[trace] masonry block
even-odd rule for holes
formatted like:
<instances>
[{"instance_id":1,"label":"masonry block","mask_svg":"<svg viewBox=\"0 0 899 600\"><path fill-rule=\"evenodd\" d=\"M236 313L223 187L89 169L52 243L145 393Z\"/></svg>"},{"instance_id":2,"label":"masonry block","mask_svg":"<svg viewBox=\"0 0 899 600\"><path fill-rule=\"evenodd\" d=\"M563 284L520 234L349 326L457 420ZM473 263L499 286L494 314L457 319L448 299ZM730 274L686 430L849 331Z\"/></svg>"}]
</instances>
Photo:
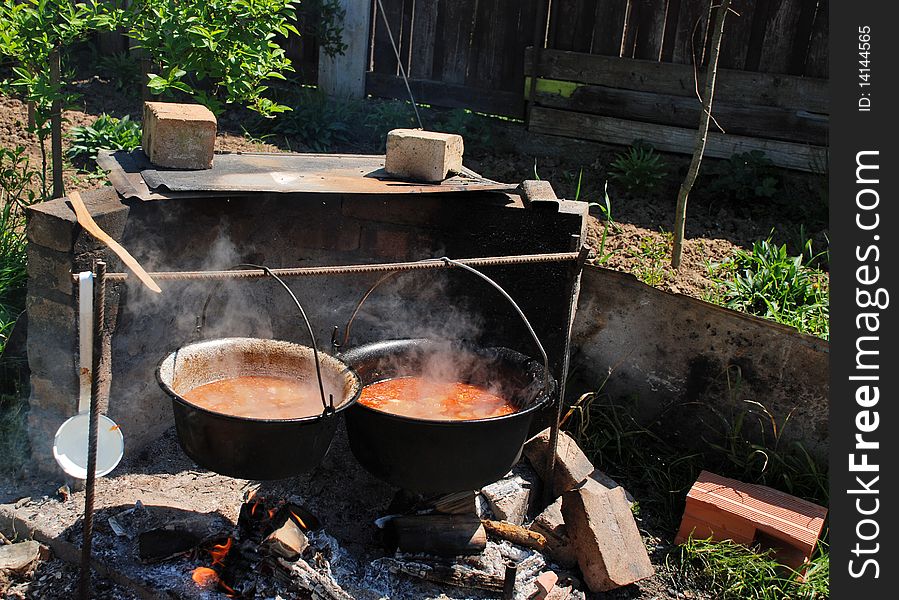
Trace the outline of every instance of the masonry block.
<instances>
[{"instance_id":1,"label":"masonry block","mask_svg":"<svg viewBox=\"0 0 899 600\"><path fill-rule=\"evenodd\" d=\"M71 254L53 250L34 244L29 244L27 248L27 271L30 285L36 289L51 290L71 297L74 293L75 285L72 279L71 266Z\"/></svg>"},{"instance_id":2,"label":"masonry block","mask_svg":"<svg viewBox=\"0 0 899 600\"><path fill-rule=\"evenodd\" d=\"M553 490L553 497L557 497L580 484L594 472L594 467L572 437L564 431L560 431L556 450L555 471L553 480L549 481L550 475L547 470L547 459L550 453L550 430L548 427L527 443L524 449L524 453L537 473L541 478L545 485L551 485Z\"/></svg>"},{"instance_id":3,"label":"masonry block","mask_svg":"<svg viewBox=\"0 0 899 600\"><path fill-rule=\"evenodd\" d=\"M519 185L518 190L526 203L537 201L558 200L557 196L550 182L545 180L525 180Z\"/></svg>"},{"instance_id":4,"label":"masonry block","mask_svg":"<svg viewBox=\"0 0 899 600\"><path fill-rule=\"evenodd\" d=\"M562 498L560 497L535 518L529 529L543 535L546 540L546 550L548 554L555 562L564 567L570 568L577 564L577 556L571 543L561 510L562 506Z\"/></svg>"},{"instance_id":5,"label":"masonry block","mask_svg":"<svg viewBox=\"0 0 899 600\"><path fill-rule=\"evenodd\" d=\"M622 487L609 490L599 485L586 485L563 494L562 513L584 580L592 592L604 592L630 584L653 575L654 571Z\"/></svg>"},{"instance_id":6,"label":"masonry block","mask_svg":"<svg viewBox=\"0 0 899 600\"><path fill-rule=\"evenodd\" d=\"M151 163L158 166L177 169L208 169L212 167L217 124L214 114L207 108L200 105L157 102L145 102L143 112L143 131L142 146Z\"/></svg>"},{"instance_id":7,"label":"masonry block","mask_svg":"<svg viewBox=\"0 0 899 600\"><path fill-rule=\"evenodd\" d=\"M688 493L684 516L674 543L682 544L691 536L698 539L730 540L747 545L756 544L773 549L778 560L794 569L800 569L813 553L827 513L826 508L768 487L727 478L703 470Z\"/></svg>"},{"instance_id":8,"label":"masonry block","mask_svg":"<svg viewBox=\"0 0 899 600\"><path fill-rule=\"evenodd\" d=\"M387 137L385 169L390 174L398 177L427 182L438 182L446 179L449 173L462 171L463 139L460 135L409 129L396 129L389 132Z\"/></svg>"}]
</instances>

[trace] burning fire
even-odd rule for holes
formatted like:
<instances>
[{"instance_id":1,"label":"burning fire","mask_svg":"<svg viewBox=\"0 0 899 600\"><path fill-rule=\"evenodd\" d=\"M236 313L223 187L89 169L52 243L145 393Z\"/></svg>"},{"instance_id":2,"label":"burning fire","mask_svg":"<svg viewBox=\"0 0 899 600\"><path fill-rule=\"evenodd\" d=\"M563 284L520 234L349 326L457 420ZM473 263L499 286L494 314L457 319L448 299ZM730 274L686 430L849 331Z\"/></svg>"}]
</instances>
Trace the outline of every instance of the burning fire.
<instances>
[{"instance_id":1,"label":"burning fire","mask_svg":"<svg viewBox=\"0 0 899 600\"><path fill-rule=\"evenodd\" d=\"M192 579L198 586L209 589L217 586L224 590L228 595L232 597L236 595L235 590L223 582L216 571L207 567L198 567L192 571Z\"/></svg>"},{"instance_id":2,"label":"burning fire","mask_svg":"<svg viewBox=\"0 0 899 600\"><path fill-rule=\"evenodd\" d=\"M233 540L230 536L225 543L214 545L212 549L209 552L213 561L213 566L220 564L222 564L226 556L232 547Z\"/></svg>"},{"instance_id":3,"label":"burning fire","mask_svg":"<svg viewBox=\"0 0 899 600\"><path fill-rule=\"evenodd\" d=\"M296 522L303 530L307 530L309 529L307 525L305 523L295 512L291 510L290 513Z\"/></svg>"}]
</instances>

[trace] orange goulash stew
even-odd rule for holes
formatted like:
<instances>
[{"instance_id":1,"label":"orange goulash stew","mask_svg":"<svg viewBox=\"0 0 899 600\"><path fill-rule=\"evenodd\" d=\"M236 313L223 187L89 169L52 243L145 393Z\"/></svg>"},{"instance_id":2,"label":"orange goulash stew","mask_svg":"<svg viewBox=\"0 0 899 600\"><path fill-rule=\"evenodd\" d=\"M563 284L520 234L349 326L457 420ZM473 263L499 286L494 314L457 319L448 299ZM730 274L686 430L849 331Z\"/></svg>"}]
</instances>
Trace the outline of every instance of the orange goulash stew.
<instances>
[{"instance_id":1,"label":"orange goulash stew","mask_svg":"<svg viewBox=\"0 0 899 600\"><path fill-rule=\"evenodd\" d=\"M187 401L199 407L216 412L239 417L263 419L293 419L318 415L322 413L323 407L317 387L290 378L267 376L243 376L217 381L199 386L180 395Z\"/></svg>"},{"instance_id":2,"label":"orange goulash stew","mask_svg":"<svg viewBox=\"0 0 899 600\"><path fill-rule=\"evenodd\" d=\"M374 383L363 388L359 399L360 403L371 408L397 415L421 419L438 420L474 420L508 415L516 411L515 406L505 399L484 389L467 383L437 381L416 377L403 377Z\"/></svg>"}]
</instances>

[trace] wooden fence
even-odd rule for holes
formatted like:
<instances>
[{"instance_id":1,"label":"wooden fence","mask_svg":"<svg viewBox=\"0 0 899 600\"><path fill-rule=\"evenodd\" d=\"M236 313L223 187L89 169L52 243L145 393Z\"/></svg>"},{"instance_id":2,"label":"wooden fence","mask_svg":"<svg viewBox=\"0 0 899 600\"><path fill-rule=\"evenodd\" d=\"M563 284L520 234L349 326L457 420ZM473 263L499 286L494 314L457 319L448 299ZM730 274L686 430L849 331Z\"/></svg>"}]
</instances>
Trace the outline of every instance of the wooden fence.
<instances>
[{"instance_id":1,"label":"wooden fence","mask_svg":"<svg viewBox=\"0 0 899 600\"><path fill-rule=\"evenodd\" d=\"M418 101L442 106L463 107L486 112L522 117L524 113L523 83L524 79L523 57L525 48L533 43L538 4L546 0L382 0L384 12L396 42L414 94ZM375 0L372 20L373 28L370 71L367 76L367 91L374 95L403 98L406 94L395 53Z\"/></svg>"},{"instance_id":2,"label":"wooden fence","mask_svg":"<svg viewBox=\"0 0 899 600\"><path fill-rule=\"evenodd\" d=\"M707 60L709 37L707 33L714 16L709 0L573 0L557 2L550 16L547 48L527 52L525 73L536 78L529 113L529 127L532 131L628 145L639 139L653 144L658 150L691 153L701 109L697 90L702 89L702 63ZM736 0L733 4L736 14L728 14L721 52L712 124L705 155L724 158L739 152L762 150L778 166L816 171L825 169L829 114L827 80L816 75L827 74L827 1L783 0L779 2ZM585 19L592 9L596 18Z\"/></svg>"}]
</instances>

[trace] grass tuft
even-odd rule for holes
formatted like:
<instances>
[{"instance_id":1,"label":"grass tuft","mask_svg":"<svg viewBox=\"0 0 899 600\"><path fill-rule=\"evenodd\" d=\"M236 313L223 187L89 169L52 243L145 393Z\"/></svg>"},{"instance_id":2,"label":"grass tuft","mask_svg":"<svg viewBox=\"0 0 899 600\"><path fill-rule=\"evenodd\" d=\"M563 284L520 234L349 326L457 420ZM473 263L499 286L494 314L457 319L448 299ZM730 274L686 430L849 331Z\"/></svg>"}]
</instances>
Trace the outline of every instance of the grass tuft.
<instances>
[{"instance_id":1,"label":"grass tuft","mask_svg":"<svg viewBox=\"0 0 899 600\"><path fill-rule=\"evenodd\" d=\"M753 243L751 251L737 250L732 258L720 264L710 266L709 273L715 287L705 300L736 310L766 318L795 328L802 332L825 338L829 338L829 279L826 273L813 266L821 255L812 255L811 241L806 241L802 254L795 256L790 256L785 245L776 245L769 239Z\"/></svg>"},{"instance_id":2,"label":"grass tuft","mask_svg":"<svg viewBox=\"0 0 899 600\"><path fill-rule=\"evenodd\" d=\"M829 597L829 581L828 553L823 545L819 547L804 576L778 563L773 557L772 551L747 547L729 540L717 541L690 538L680 548L680 555L676 559L679 564L676 570L684 579L707 590L720 600L781 600L788 598L799 600L821 600Z\"/></svg>"}]
</instances>

